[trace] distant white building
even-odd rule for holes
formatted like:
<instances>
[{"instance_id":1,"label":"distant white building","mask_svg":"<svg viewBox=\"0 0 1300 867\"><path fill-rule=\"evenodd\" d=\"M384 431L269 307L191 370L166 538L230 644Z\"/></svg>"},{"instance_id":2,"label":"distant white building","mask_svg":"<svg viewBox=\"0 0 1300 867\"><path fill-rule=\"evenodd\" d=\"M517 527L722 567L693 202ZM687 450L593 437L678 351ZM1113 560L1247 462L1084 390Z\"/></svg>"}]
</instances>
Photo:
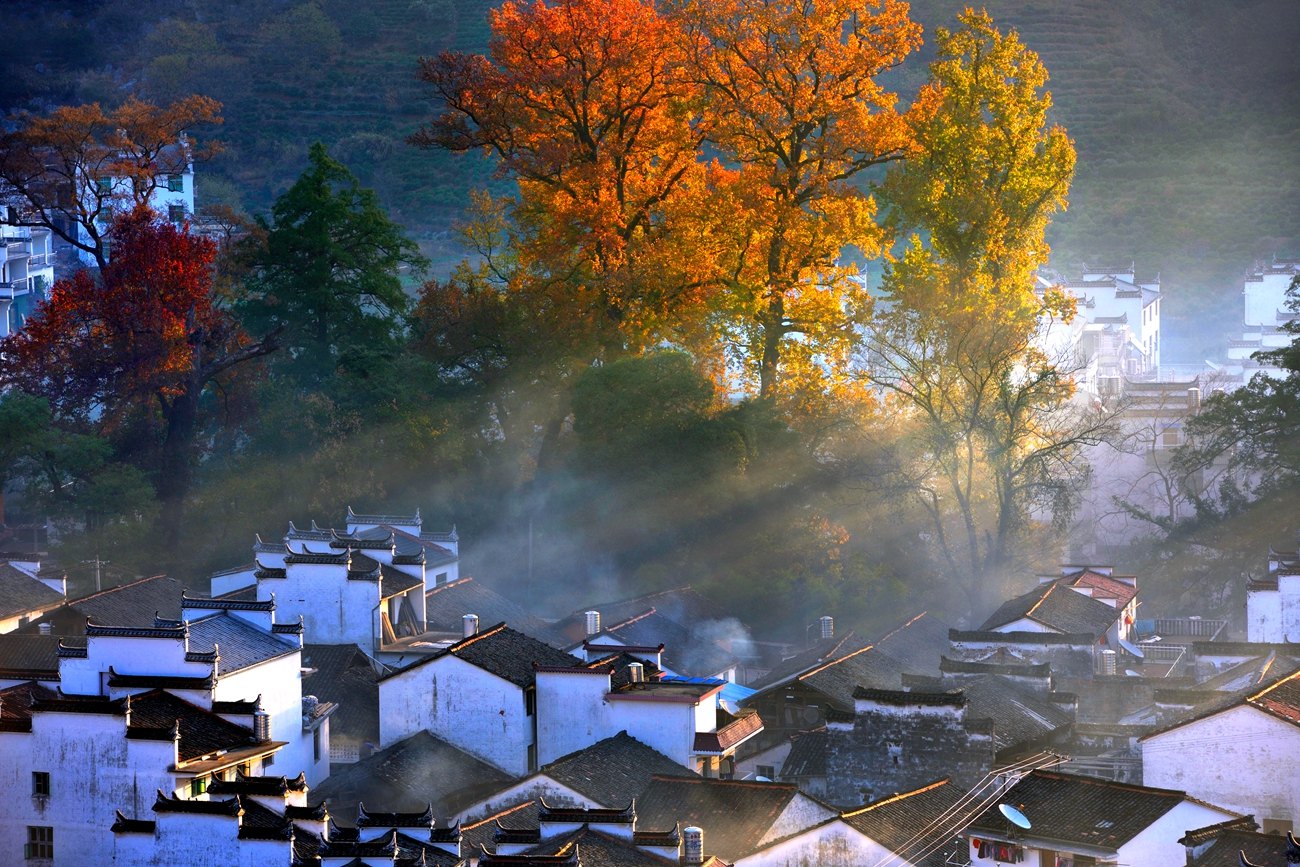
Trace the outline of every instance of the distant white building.
<instances>
[{"instance_id":1,"label":"distant white building","mask_svg":"<svg viewBox=\"0 0 1300 867\"><path fill-rule=\"evenodd\" d=\"M1277 551L1270 548L1266 576L1247 582L1247 641L1252 642L1281 643L1300 642L1300 550Z\"/></svg>"},{"instance_id":2,"label":"distant white building","mask_svg":"<svg viewBox=\"0 0 1300 867\"><path fill-rule=\"evenodd\" d=\"M10 632L38 618L43 614L62 605L66 600L66 578L60 576L56 578L41 575L39 562L0 560L0 634Z\"/></svg>"},{"instance_id":3,"label":"distant white building","mask_svg":"<svg viewBox=\"0 0 1300 867\"><path fill-rule=\"evenodd\" d=\"M155 186L148 199L149 206L162 218L178 226L192 220L195 212L195 176L192 150L188 140L183 136L179 143L164 148L157 156L154 168ZM132 179L121 177L84 178L84 183L97 185L97 191L83 186L78 193L91 211L95 209L95 202L102 197L109 205L110 213L103 214L97 222L100 230L105 230L113 212L129 209L134 201ZM78 225L78 240L89 245L91 238L84 226ZM79 248L78 255L83 263L94 266L94 257Z\"/></svg>"},{"instance_id":4,"label":"distant white building","mask_svg":"<svg viewBox=\"0 0 1300 867\"><path fill-rule=\"evenodd\" d=\"M1133 264L1128 267L1093 267L1084 265L1079 279L1064 279L1055 273L1043 272L1036 279L1035 289L1041 295L1048 287L1056 287L1076 300L1077 310L1074 320L1068 323L1056 321L1042 323L1037 342L1049 358L1061 360L1073 367L1077 384L1083 390L1103 397L1120 393L1123 378L1153 378L1158 376L1161 363L1161 291L1159 279L1138 281Z\"/></svg>"},{"instance_id":5,"label":"distant white building","mask_svg":"<svg viewBox=\"0 0 1300 867\"><path fill-rule=\"evenodd\" d=\"M55 280L52 235L47 228L12 225L0 219L0 338L7 337L20 329L39 303L47 299Z\"/></svg>"},{"instance_id":6,"label":"distant white building","mask_svg":"<svg viewBox=\"0 0 1300 867\"><path fill-rule=\"evenodd\" d=\"M299 685L301 625L274 623L274 605L183 598L181 620L157 620L150 626L112 626L87 623L84 643L59 643L57 681L0 682L0 790L13 795L0 802L0 863L21 863L23 857L57 863L100 863L113 846L111 827L119 810L140 817L160 792L169 800L203 798L215 781L259 775L272 765L306 773L303 779L322 780L328 773L328 717L333 708L303 697Z\"/></svg>"},{"instance_id":7,"label":"distant white building","mask_svg":"<svg viewBox=\"0 0 1300 867\"><path fill-rule=\"evenodd\" d=\"M1243 318L1241 338L1230 340L1227 349L1227 361L1223 367L1224 372L1234 376L1239 384L1247 381L1257 372L1280 378L1284 372L1279 368L1263 364L1251 357L1254 353L1282 348L1289 345L1293 337L1284 327L1298 316L1288 308L1286 293L1291 283L1300 273L1300 259L1275 259L1269 264L1255 267L1245 278L1243 284Z\"/></svg>"}]
</instances>

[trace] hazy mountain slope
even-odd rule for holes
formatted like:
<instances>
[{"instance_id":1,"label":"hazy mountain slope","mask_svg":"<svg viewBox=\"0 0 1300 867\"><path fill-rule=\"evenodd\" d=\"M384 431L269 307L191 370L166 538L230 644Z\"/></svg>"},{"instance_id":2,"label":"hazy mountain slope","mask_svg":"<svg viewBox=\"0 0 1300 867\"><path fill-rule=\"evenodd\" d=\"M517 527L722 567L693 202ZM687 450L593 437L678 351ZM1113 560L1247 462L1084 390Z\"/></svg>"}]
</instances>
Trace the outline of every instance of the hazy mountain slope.
<instances>
[{"instance_id":1,"label":"hazy mountain slope","mask_svg":"<svg viewBox=\"0 0 1300 867\"><path fill-rule=\"evenodd\" d=\"M1255 257L1300 250L1300 51L1300 12L1293 0L1149 0L1139 4L1104 0L993 0L988 7L1000 23L1017 28L1048 65L1058 118L1076 140L1081 158L1070 211L1051 230L1059 265L1081 260L1136 261L1140 272L1160 271L1170 294L1165 309L1174 320L1165 354L1196 359L1211 349L1235 317L1240 273ZM163 99L198 90L225 101L227 154L206 170L201 194L262 209L298 175L309 143L320 139L380 192L391 212L427 244L444 237L471 190L492 180L484 159L415 152L403 141L431 108L414 76L417 57L447 49L483 50L489 0L11 0L5 4L5 27L18 35L0 58L0 107L56 101L118 98L133 89ZM915 0L912 15L928 27L953 22L960 0ZM922 62L897 73L899 92L910 94L925 75Z\"/></svg>"}]
</instances>

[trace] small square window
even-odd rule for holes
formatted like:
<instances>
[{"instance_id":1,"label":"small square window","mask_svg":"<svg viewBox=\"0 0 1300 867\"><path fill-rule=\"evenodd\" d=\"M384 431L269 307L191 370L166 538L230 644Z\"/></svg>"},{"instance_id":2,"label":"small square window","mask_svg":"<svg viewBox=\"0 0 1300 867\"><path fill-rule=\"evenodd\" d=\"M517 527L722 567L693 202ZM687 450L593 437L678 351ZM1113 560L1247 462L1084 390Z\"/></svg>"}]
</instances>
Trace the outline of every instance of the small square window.
<instances>
[{"instance_id":1,"label":"small square window","mask_svg":"<svg viewBox=\"0 0 1300 867\"><path fill-rule=\"evenodd\" d=\"M208 786L208 777L194 777L190 783L190 798L196 798L206 793Z\"/></svg>"},{"instance_id":2,"label":"small square window","mask_svg":"<svg viewBox=\"0 0 1300 867\"><path fill-rule=\"evenodd\" d=\"M108 177L101 177L96 179L96 185L99 192L103 194L111 193L113 186L113 180Z\"/></svg>"},{"instance_id":3,"label":"small square window","mask_svg":"<svg viewBox=\"0 0 1300 867\"><path fill-rule=\"evenodd\" d=\"M168 206L168 220L174 223L181 223L185 221L186 217L186 211L184 205L173 204Z\"/></svg>"},{"instance_id":4,"label":"small square window","mask_svg":"<svg viewBox=\"0 0 1300 867\"><path fill-rule=\"evenodd\" d=\"M48 797L50 794L50 776L49 772L32 772L32 795L39 797Z\"/></svg>"},{"instance_id":5,"label":"small square window","mask_svg":"<svg viewBox=\"0 0 1300 867\"><path fill-rule=\"evenodd\" d=\"M27 826L27 843L25 849L25 858L30 859L54 859L54 831L53 827L37 826Z\"/></svg>"},{"instance_id":6,"label":"small square window","mask_svg":"<svg viewBox=\"0 0 1300 867\"><path fill-rule=\"evenodd\" d=\"M263 768L271 767L274 763L275 759L275 755L273 753L265 755L262 760L262 764Z\"/></svg>"},{"instance_id":7,"label":"small square window","mask_svg":"<svg viewBox=\"0 0 1300 867\"><path fill-rule=\"evenodd\" d=\"M183 176L179 174L172 174L168 176L167 183L167 190L173 192L183 192L184 187Z\"/></svg>"},{"instance_id":8,"label":"small square window","mask_svg":"<svg viewBox=\"0 0 1300 867\"><path fill-rule=\"evenodd\" d=\"M770 781L775 779L775 765L756 765L756 776L765 778Z\"/></svg>"}]
</instances>

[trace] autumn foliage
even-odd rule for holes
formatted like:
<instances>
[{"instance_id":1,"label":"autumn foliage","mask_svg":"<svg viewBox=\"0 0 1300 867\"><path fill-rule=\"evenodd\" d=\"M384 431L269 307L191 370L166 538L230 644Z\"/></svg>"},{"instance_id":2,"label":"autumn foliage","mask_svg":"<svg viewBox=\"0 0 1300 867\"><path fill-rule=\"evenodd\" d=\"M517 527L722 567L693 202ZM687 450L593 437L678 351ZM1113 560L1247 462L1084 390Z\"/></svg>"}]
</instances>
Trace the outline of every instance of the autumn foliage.
<instances>
[{"instance_id":1,"label":"autumn foliage","mask_svg":"<svg viewBox=\"0 0 1300 867\"><path fill-rule=\"evenodd\" d=\"M272 350L274 341L252 342L212 293L213 244L161 220L143 205L115 221L109 235L113 257L96 279L88 269L55 284L51 296L21 330L0 344L6 363L0 371L0 384L47 399L57 418L97 428L110 434L142 437L134 448L157 455L150 463L158 470L158 488L165 501L182 495L188 486L202 395L209 386L228 381L236 366Z\"/></svg>"}]
</instances>

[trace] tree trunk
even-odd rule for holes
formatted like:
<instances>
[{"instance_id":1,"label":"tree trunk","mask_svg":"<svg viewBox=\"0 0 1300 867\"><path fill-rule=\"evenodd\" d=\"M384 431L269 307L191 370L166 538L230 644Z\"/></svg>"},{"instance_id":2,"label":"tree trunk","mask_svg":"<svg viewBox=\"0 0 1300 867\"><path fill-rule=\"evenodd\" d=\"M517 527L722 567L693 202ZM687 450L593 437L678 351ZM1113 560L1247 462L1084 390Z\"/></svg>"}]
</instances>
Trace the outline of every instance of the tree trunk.
<instances>
[{"instance_id":1,"label":"tree trunk","mask_svg":"<svg viewBox=\"0 0 1300 867\"><path fill-rule=\"evenodd\" d=\"M197 429L198 400L202 387L193 383L190 389L173 399L166 414L166 433L162 448L157 489L162 508L161 523L165 540L170 547L178 542L183 524L185 500L191 485L193 472L192 449Z\"/></svg>"}]
</instances>

